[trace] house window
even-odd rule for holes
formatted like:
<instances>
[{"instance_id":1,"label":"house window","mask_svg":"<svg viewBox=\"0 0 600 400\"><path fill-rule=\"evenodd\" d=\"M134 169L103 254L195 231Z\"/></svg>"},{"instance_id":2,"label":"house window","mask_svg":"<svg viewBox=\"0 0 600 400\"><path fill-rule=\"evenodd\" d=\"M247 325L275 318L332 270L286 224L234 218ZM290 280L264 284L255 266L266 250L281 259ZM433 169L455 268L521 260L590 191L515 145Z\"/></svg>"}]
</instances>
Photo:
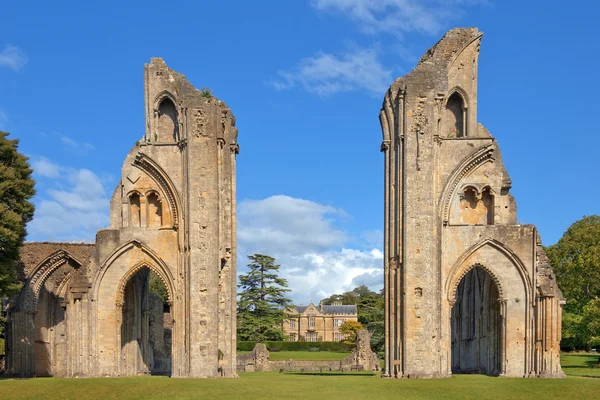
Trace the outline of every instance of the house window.
<instances>
[{"instance_id":1,"label":"house window","mask_svg":"<svg viewBox=\"0 0 600 400\"><path fill-rule=\"evenodd\" d=\"M308 320L308 324L309 328L315 328L315 318L313 317L309 317Z\"/></svg>"},{"instance_id":2,"label":"house window","mask_svg":"<svg viewBox=\"0 0 600 400\"><path fill-rule=\"evenodd\" d=\"M306 341L309 342L317 342L317 333L315 332L307 332L306 337Z\"/></svg>"},{"instance_id":3,"label":"house window","mask_svg":"<svg viewBox=\"0 0 600 400\"><path fill-rule=\"evenodd\" d=\"M344 323L344 319L335 319L334 322L334 327L338 327L342 325Z\"/></svg>"},{"instance_id":4,"label":"house window","mask_svg":"<svg viewBox=\"0 0 600 400\"><path fill-rule=\"evenodd\" d=\"M334 341L338 342L343 340L345 339L345 335L341 333L334 333Z\"/></svg>"},{"instance_id":5,"label":"house window","mask_svg":"<svg viewBox=\"0 0 600 400\"><path fill-rule=\"evenodd\" d=\"M289 335L289 339L292 343L293 342L297 341L297 337L296 333L292 333Z\"/></svg>"},{"instance_id":6,"label":"house window","mask_svg":"<svg viewBox=\"0 0 600 400\"><path fill-rule=\"evenodd\" d=\"M296 327L296 320L293 319L289 321L290 327L291 329L295 329Z\"/></svg>"}]
</instances>

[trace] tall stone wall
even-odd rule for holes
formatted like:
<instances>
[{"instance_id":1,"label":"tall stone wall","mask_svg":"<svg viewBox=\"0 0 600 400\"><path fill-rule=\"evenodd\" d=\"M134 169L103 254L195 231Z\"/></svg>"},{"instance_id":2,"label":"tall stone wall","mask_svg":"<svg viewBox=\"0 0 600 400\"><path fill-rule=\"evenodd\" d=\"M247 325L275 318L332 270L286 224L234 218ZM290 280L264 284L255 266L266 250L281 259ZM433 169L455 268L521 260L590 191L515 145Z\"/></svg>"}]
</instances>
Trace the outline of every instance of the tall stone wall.
<instances>
[{"instance_id":1,"label":"tall stone wall","mask_svg":"<svg viewBox=\"0 0 600 400\"><path fill-rule=\"evenodd\" d=\"M478 371L484 373L517 377L532 376L562 376L559 355L561 305L564 301L543 254L538 233L534 226L517 224L516 203L510 192L512 183L503 163L498 144L488 131L477 122L477 104L478 58L482 34L475 28L451 30L434 46L425 53L413 71L393 82L384 97L380 118L382 128L385 176L384 257L386 348L385 372L390 377L445 377L455 373ZM480 273L476 276L489 281L487 285L473 284L473 289L456 292L475 267ZM495 327L487 344L482 342L483 319ZM465 345L475 339L479 346Z\"/></svg>"},{"instance_id":2,"label":"tall stone wall","mask_svg":"<svg viewBox=\"0 0 600 400\"><path fill-rule=\"evenodd\" d=\"M153 58L144 70L146 122L144 135L129 152L122 167L122 176L110 200L110 227L97 233L95 245L29 244L22 256L24 288L19 296L12 301L8 314L8 369L10 374L22 376L48 375L59 376L119 376L152 373L156 366L162 374L168 368L173 377L235 377L236 307L236 180L237 130L232 110L208 91L197 90L180 74L169 68L161 58ZM170 308L170 332L171 350L163 349L154 343L161 334L155 329L161 316L157 314L148 289L148 271L153 271L166 286Z\"/></svg>"}]
</instances>

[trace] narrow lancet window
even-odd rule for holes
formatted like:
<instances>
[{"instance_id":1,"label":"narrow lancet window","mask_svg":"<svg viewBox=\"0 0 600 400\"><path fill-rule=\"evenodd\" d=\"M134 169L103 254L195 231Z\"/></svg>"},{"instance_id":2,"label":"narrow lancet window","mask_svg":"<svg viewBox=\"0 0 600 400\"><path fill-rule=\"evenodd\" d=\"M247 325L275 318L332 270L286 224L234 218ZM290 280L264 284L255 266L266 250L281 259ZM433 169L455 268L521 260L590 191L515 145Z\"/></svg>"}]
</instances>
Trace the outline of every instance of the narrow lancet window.
<instances>
[{"instance_id":1,"label":"narrow lancet window","mask_svg":"<svg viewBox=\"0 0 600 400\"><path fill-rule=\"evenodd\" d=\"M136 193L132 193L129 198L129 203L130 207L129 214L130 219L129 224L130 227L141 227L141 213L140 196Z\"/></svg>"},{"instance_id":2,"label":"narrow lancet window","mask_svg":"<svg viewBox=\"0 0 600 400\"><path fill-rule=\"evenodd\" d=\"M462 97L458 92L454 92L447 101L444 116L444 122L445 134L447 138L455 138L466 137L466 128L465 124L466 110L464 101Z\"/></svg>"},{"instance_id":3,"label":"narrow lancet window","mask_svg":"<svg viewBox=\"0 0 600 400\"><path fill-rule=\"evenodd\" d=\"M160 227L162 224L162 206L160 201L156 193L151 193L147 195L148 211L148 219L147 219L149 227Z\"/></svg>"},{"instance_id":4,"label":"narrow lancet window","mask_svg":"<svg viewBox=\"0 0 600 400\"><path fill-rule=\"evenodd\" d=\"M179 130L176 106L170 99L166 98L160 103L158 115L158 127L157 131L158 135L157 141L161 142L177 142L179 139Z\"/></svg>"}]
</instances>

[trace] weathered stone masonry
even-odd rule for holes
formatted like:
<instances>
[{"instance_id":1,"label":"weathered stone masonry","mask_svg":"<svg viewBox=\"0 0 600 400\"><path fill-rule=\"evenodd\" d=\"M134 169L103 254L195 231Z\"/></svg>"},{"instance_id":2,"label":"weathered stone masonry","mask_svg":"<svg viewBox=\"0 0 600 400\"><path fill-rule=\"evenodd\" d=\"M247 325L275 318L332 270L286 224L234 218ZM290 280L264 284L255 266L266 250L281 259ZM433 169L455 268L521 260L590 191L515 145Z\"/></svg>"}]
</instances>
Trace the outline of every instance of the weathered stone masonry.
<instances>
[{"instance_id":1,"label":"weathered stone masonry","mask_svg":"<svg viewBox=\"0 0 600 400\"><path fill-rule=\"evenodd\" d=\"M7 373L19 376L51 375L56 376L126 376L150 373L169 373L175 377L236 377L236 219L236 155L239 151L234 115L223 102L194 88L184 76L168 68L162 59L154 58L145 68L146 131L144 136L129 153L122 168L122 177L113 194L110 204L110 228L97 232L96 245L44 244L28 244L21 249L26 275L24 288L18 298L13 300L8 311ZM171 327L172 347L170 352L153 344L161 334L156 325L162 320L148 292L148 278L150 270L159 276L167 289L170 304L167 323Z\"/></svg>"},{"instance_id":2,"label":"weathered stone masonry","mask_svg":"<svg viewBox=\"0 0 600 400\"><path fill-rule=\"evenodd\" d=\"M561 309L564 302L534 226L517 224L516 203L510 193L511 180L504 167L497 143L487 130L477 122L477 80L479 48L482 35L476 28L451 30L423 56L414 70L394 82L385 95L380 115L383 137L381 150L385 155L385 193L384 260L386 343L385 374L391 377L445 377L455 373L482 373L515 377L545 376L561 377L560 355Z\"/></svg>"}]
</instances>

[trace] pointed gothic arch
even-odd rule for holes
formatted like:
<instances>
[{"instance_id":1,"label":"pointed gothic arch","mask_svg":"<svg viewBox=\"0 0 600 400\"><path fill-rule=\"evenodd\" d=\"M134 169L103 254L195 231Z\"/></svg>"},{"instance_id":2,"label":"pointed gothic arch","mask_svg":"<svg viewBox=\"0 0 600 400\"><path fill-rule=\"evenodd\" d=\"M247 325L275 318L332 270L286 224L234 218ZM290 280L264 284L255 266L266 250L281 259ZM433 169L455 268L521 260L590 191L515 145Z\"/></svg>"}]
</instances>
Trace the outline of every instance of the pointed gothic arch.
<instances>
[{"instance_id":1,"label":"pointed gothic arch","mask_svg":"<svg viewBox=\"0 0 600 400\"><path fill-rule=\"evenodd\" d=\"M99 290L104 276L113 263L119 258L133 248L139 248L146 257L146 260L138 263L120 278L120 282L126 284L127 280L123 281L123 277L129 274L133 275L138 271L145 266L152 270L160 277L168 291L168 301L172 304L175 292L175 283L173 275L171 271L164 261L159 257L157 253L141 242L137 240L131 240L118 248L109 256L97 273L92 284L92 299L98 299ZM117 287L121 288L121 284ZM122 292L117 291L118 294Z\"/></svg>"},{"instance_id":2,"label":"pointed gothic arch","mask_svg":"<svg viewBox=\"0 0 600 400\"><path fill-rule=\"evenodd\" d=\"M445 287L446 297L452 305L455 301L456 289L464 276L472 269L477 266L488 272L498 287L500 297L504 297L506 292L506 287L502 284L497 272L486 263L481 261L477 261L471 264L466 263L467 259L473 255L479 250L486 246L493 248L501 253L510 261L517 271L526 288L526 293L527 299L531 299L532 289L532 284L529 276L523 263L517 255L500 241L489 238L485 238L468 249L454 264L447 276Z\"/></svg>"},{"instance_id":3,"label":"pointed gothic arch","mask_svg":"<svg viewBox=\"0 0 600 400\"><path fill-rule=\"evenodd\" d=\"M141 152L139 152L134 158L133 165L139 168L154 180L158 188L162 191L167 202L170 213L172 226L177 230L180 223L181 209L179 195L173 183L167 173L151 158L147 155Z\"/></svg>"},{"instance_id":4,"label":"pointed gothic arch","mask_svg":"<svg viewBox=\"0 0 600 400\"><path fill-rule=\"evenodd\" d=\"M68 252L64 250L57 250L42 261L38 265L30 275L30 278L27 280L26 285L27 289L25 293L25 297L23 306L26 311L34 312L37 308L40 292L47 279L60 267L70 262L74 263L74 268L78 268L81 267L82 263Z\"/></svg>"},{"instance_id":5,"label":"pointed gothic arch","mask_svg":"<svg viewBox=\"0 0 600 400\"><path fill-rule=\"evenodd\" d=\"M488 162L494 162L495 144L490 144L483 147L465 158L452 173L449 178L440 198L440 214L444 225L448 225L452 199L460 182L474 171L483 165Z\"/></svg>"}]
</instances>

